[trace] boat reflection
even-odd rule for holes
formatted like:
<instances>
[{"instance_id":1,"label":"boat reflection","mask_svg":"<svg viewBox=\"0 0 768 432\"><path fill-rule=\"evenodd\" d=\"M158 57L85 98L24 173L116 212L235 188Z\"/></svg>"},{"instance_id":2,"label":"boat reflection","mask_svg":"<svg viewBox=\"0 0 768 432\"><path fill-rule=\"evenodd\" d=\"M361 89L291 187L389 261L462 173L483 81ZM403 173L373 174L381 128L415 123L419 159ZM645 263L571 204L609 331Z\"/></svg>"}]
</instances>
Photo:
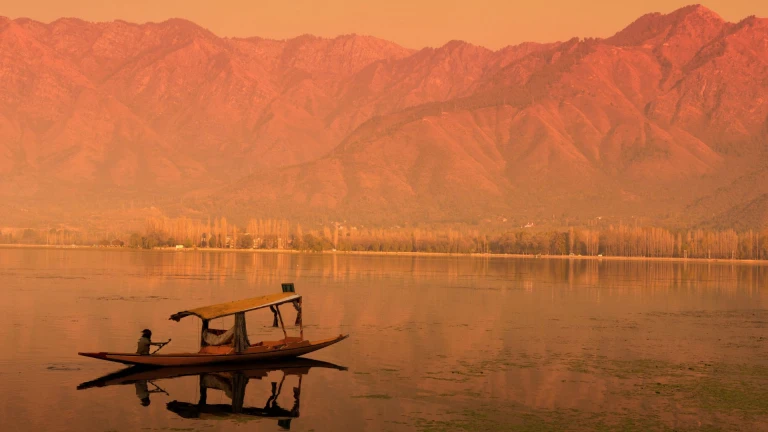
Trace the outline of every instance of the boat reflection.
<instances>
[{"instance_id":1,"label":"boat reflection","mask_svg":"<svg viewBox=\"0 0 768 432\"><path fill-rule=\"evenodd\" d=\"M168 410L186 419L212 419L248 417L256 417L276 419L280 427L286 430L290 429L292 419L299 417L300 397L303 376L308 374L311 368L327 368L346 371L345 367L326 362L301 358L277 362L211 366L160 368L151 369L135 366L118 371L79 385L78 390L116 385L134 385L141 405L146 406L150 405L150 393L168 393L156 382L191 376L199 376L199 398L197 402L186 402L174 400L166 404ZM282 372L282 377L277 381L271 382L271 392L263 408L244 406L247 385L251 379L260 380L277 371ZM298 376L298 381L293 389L293 405L289 408L280 407L278 399L282 392L288 376ZM231 400L231 404L208 404L208 390L220 390Z\"/></svg>"}]
</instances>

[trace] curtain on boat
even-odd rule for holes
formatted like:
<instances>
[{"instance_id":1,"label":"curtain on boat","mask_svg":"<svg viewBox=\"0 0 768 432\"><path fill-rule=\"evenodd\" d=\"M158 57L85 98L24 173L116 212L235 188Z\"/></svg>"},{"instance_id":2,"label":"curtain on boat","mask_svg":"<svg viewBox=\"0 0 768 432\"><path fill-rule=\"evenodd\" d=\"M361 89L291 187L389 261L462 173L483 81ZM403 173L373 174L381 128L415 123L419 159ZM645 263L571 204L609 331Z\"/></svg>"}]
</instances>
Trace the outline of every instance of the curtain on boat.
<instances>
[{"instance_id":1,"label":"curtain on boat","mask_svg":"<svg viewBox=\"0 0 768 432\"><path fill-rule=\"evenodd\" d=\"M292 303L294 307L297 312L296 320L295 321L295 325L300 325L302 322L302 312L301 305L299 301L293 301Z\"/></svg>"},{"instance_id":2,"label":"curtain on boat","mask_svg":"<svg viewBox=\"0 0 768 432\"><path fill-rule=\"evenodd\" d=\"M203 338L207 345L219 346L220 345L231 344L234 337L235 328L234 326L222 334L218 334L214 333L205 329L203 332Z\"/></svg>"},{"instance_id":3,"label":"curtain on boat","mask_svg":"<svg viewBox=\"0 0 768 432\"><path fill-rule=\"evenodd\" d=\"M245 317L245 312L235 313L234 340L234 344L235 352L240 353L247 349L250 345L247 334L246 322Z\"/></svg>"}]
</instances>

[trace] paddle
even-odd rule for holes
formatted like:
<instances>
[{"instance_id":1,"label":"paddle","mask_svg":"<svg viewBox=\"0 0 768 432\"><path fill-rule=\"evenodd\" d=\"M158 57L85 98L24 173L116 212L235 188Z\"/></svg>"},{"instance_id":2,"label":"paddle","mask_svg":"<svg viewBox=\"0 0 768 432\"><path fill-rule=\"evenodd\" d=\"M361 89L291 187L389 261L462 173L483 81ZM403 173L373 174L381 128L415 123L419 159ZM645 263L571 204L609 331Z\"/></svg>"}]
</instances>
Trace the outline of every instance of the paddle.
<instances>
[{"instance_id":1,"label":"paddle","mask_svg":"<svg viewBox=\"0 0 768 432\"><path fill-rule=\"evenodd\" d=\"M166 345L169 343L170 343L171 339L169 339L169 340L161 344L156 350L149 354L154 354L156 353Z\"/></svg>"},{"instance_id":2,"label":"paddle","mask_svg":"<svg viewBox=\"0 0 768 432\"><path fill-rule=\"evenodd\" d=\"M150 393L159 392L165 393L166 395L170 396L168 392L163 389L152 381L148 381L148 383L152 384L155 388L155 390L151 390Z\"/></svg>"}]
</instances>

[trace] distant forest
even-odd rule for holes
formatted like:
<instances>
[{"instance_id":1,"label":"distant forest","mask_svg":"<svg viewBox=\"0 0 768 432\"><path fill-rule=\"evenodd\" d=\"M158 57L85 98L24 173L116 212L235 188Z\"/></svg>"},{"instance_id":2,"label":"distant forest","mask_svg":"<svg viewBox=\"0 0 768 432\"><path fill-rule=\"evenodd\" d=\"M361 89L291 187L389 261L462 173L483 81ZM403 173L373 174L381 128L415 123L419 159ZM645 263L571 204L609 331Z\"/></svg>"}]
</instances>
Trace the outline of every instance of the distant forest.
<instances>
[{"instance_id":1,"label":"distant forest","mask_svg":"<svg viewBox=\"0 0 768 432\"><path fill-rule=\"evenodd\" d=\"M223 218L203 221L186 218L148 218L143 231L130 233L104 232L95 233L71 229L32 229L8 228L0 229L0 244L59 245L78 245L151 249L164 247L291 250L320 252L325 251L415 252L464 254L477 253L541 255L563 255L641 257L664 257L726 259L768 259L768 229L759 232L747 231L738 233L730 229L721 231L697 229L676 231L662 228L613 225L603 228L577 228L541 230L521 228L486 233L471 227L434 228L408 227L373 228L340 224L307 229L286 220L272 219L251 219L245 227L239 227Z\"/></svg>"}]
</instances>

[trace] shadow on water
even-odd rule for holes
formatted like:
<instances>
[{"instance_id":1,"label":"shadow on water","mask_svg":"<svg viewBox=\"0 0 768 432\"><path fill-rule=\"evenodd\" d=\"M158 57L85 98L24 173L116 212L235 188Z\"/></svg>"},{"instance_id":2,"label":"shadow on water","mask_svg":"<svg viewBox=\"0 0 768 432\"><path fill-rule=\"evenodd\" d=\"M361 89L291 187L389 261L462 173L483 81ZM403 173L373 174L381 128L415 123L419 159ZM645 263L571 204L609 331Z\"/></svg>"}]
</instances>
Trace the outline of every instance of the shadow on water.
<instances>
[{"instance_id":1,"label":"shadow on water","mask_svg":"<svg viewBox=\"0 0 768 432\"><path fill-rule=\"evenodd\" d=\"M308 374L313 367L346 371L345 367L326 362L301 358L279 362L193 367L151 368L136 366L124 369L78 385L77 390L83 390L108 386L133 385L141 405L148 406L151 402L150 396L154 393L163 393L170 396L161 386L162 382L197 375L199 396L196 402L173 400L166 404L167 410L185 419L199 419L203 420L228 419L235 421L246 421L252 418L267 418L276 420L279 427L285 430L291 429L291 420L299 417L302 378ZM271 381L271 390L263 407L253 407L245 406L246 389L250 380L261 380L268 377L270 372L279 372L283 374L278 381ZM289 376L298 377L297 385L292 389L293 405L288 409L279 405L278 400ZM208 404L208 390L218 390L224 393L231 403L227 404Z\"/></svg>"}]
</instances>

